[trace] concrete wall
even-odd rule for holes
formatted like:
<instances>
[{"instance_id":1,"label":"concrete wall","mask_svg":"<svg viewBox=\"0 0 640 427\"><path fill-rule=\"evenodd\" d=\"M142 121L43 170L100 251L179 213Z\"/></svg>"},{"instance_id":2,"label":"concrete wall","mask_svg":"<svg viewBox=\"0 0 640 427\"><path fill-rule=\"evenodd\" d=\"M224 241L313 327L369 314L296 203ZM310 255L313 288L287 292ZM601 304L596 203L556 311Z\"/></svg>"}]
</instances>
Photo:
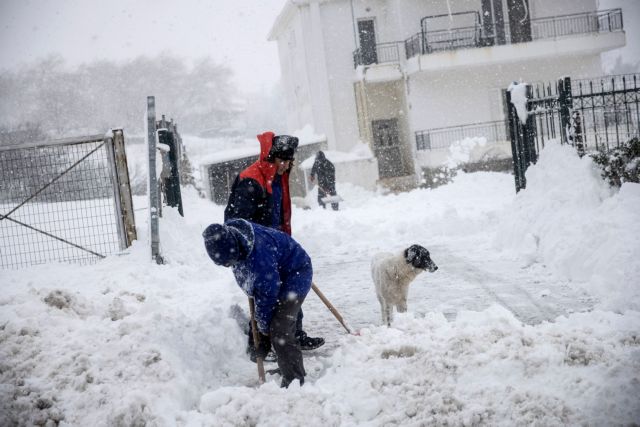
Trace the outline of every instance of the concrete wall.
<instances>
[{"instance_id":1,"label":"concrete wall","mask_svg":"<svg viewBox=\"0 0 640 427\"><path fill-rule=\"evenodd\" d=\"M533 19L542 17L555 16L567 14L579 13L595 11L598 9L596 0L578 0L568 1L546 0L529 0L530 15ZM504 9L506 12L506 3Z\"/></svg>"},{"instance_id":2,"label":"concrete wall","mask_svg":"<svg viewBox=\"0 0 640 427\"><path fill-rule=\"evenodd\" d=\"M408 101L411 106L409 114L412 132L427 129L498 120L504 118L501 96L501 89L506 89L511 82L516 81L537 82L554 81L563 76L568 75L574 78L597 76L601 74L601 65L599 55L581 57L550 59L546 61L505 64L489 67L476 67L468 69L451 70L446 72L416 73L409 78L409 90Z\"/></svg>"},{"instance_id":3,"label":"concrete wall","mask_svg":"<svg viewBox=\"0 0 640 427\"><path fill-rule=\"evenodd\" d=\"M399 138L402 145L403 164L405 165L404 175L410 174L414 172L414 158L411 146L412 142L411 132L409 127L407 105L404 90L404 80L399 81L370 84L366 84L365 91L369 116L369 121L368 126L371 126L371 122L375 120L394 119L398 119L399 133Z\"/></svg>"},{"instance_id":4,"label":"concrete wall","mask_svg":"<svg viewBox=\"0 0 640 427\"><path fill-rule=\"evenodd\" d=\"M512 157L510 141L489 141L483 146L475 146L469 154L469 158L468 163L472 163L484 161L491 159L507 159ZM422 150L417 152L417 162L420 167L433 168L439 167L448 163L450 156L449 148L440 148L442 149Z\"/></svg>"},{"instance_id":5,"label":"concrete wall","mask_svg":"<svg viewBox=\"0 0 640 427\"><path fill-rule=\"evenodd\" d=\"M309 85L305 40L302 18L299 14L295 14L292 18L288 27L277 40L282 78L287 112L287 131L291 132L302 128L307 123L314 123L311 98L311 91Z\"/></svg>"},{"instance_id":6,"label":"concrete wall","mask_svg":"<svg viewBox=\"0 0 640 427\"><path fill-rule=\"evenodd\" d=\"M356 104L353 86L355 72L353 62L353 52L356 48L351 17L349 1L323 3L320 11L323 25L322 33L325 52L328 88L330 100L329 113L333 122L334 136L328 140L329 148L333 150L348 151L360 140L357 122ZM325 133L321 128L316 132Z\"/></svg>"},{"instance_id":7,"label":"concrete wall","mask_svg":"<svg viewBox=\"0 0 640 427\"><path fill-rule=\"evenodd\" d=\"M336 173L336 187L338 193L340 193L340 183L350 183L372 191L376 189L376 183L378 176L378 166L377 159L373 158L361 159L346 161L333 161ZM304 174L305 182L307 182L311 167L305 168L300 167L300 171ZM307 192L311 190L312 186L307 183Z\"/></svg>"}]
</instances>

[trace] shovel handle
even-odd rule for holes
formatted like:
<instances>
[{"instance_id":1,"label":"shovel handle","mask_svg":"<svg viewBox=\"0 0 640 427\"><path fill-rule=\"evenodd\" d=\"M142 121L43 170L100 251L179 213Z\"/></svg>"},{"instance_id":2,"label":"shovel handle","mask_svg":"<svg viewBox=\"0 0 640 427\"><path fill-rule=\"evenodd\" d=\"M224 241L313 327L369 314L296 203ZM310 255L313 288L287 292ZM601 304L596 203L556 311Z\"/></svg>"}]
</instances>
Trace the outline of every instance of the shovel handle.
<instances>
[{"instance_id":1,"label":"shovel handle","mask_svg":"<svg viewBox=\"0 0 640 427\"><path fill-rule=\"evenodd\" d=\"M257 324L255 318L255 304L253 298L249 298L249 304L251 320L254 349L256 353L256 359L260 384L263 384L265 381L265 373L263 361L262 357L258 356L259 334L257 328Z\"/></svg>"},{"instance_id":2,"label":"shovel handle","mask_svg":"<svg viewBox=\"0 0 640 427\"><path fill-rule=\"evenodd\" d=\"M312 289L327 307L329 310L336 318L349 334L352 334L352 332L346 324L344 320L340 314L337 310L324 295L314 283L312 283Z\"/></svg>"}]
</instances>

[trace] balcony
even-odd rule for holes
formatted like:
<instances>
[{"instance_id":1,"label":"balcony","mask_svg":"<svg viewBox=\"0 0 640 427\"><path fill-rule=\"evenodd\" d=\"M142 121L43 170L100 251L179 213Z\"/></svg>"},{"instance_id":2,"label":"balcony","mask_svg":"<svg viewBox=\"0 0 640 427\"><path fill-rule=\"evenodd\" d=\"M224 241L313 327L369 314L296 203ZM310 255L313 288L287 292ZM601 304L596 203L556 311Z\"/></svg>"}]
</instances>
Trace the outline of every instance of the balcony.
<instances>
[{"instance_id":1,"label":"balcony","mask_svg":"<svg viewBox=\"0 0 640 427\"><path fill-rule=\"evenodd\" d=\"M368 49L358 48L353 53L354 69L361 65L366 66L374 64L399 63L400 57L400 47L403 42L388 42L386 43L380 43L375 45L375 49L370 48Z\"/></svg>"},{"instance_id":2,"label":"balcony","mask_svg":"<svg viewBox=\"0 0 640 427\"><path fill-rule=\"evenodd\" d=\"M473 24L444 30L426 31L426 23L429 18L437 18L442 15L422 18L421 25L422 31L403 41L407 60L418 55L427 55L439 52L478 48L499 45L505 45L542 40L553 40L565 37L594 34L622 32L623 28L622 9L611 9L609 10L538 18L530 20L530 26L521 28L517 33L511 34L508 22L503 28L494 28L488 31L481 25L479 12L463 12L456 15L465 15L474 17Z\"/></svg>"}]
</instances>

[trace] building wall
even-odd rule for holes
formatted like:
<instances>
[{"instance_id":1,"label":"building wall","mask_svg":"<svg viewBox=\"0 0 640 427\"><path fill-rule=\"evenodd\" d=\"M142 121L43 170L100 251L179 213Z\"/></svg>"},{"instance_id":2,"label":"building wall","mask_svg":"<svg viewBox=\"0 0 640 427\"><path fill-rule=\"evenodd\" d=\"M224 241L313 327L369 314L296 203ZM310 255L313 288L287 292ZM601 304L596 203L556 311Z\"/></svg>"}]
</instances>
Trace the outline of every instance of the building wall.
<instances>
[{"instance_id":1,"label":"building wall","mask_svg":"<svg viewBox=\"0 0 640 427\"><path fill-rule=\"evenodd\" d=\"M308 72L306 57L305 37L303 33L303 25L302 16L295 14L292 18L288 27L277 40L283 85L282 86L285 93L285 99L287 115L287 131L290 132L301 128L307 123L313 123L313 115L311 93L307 76Z\"/></svg>"},{"instance_id":2,"label":"building wall","mask_svg":"<svg viewBox=\"0 0 640 427\"><path fill-rule=\"evenodd\" d=\"M596 11L598 9L596 0L578 0L568 1L546 0L529 0L530 11L532 19L543 17L586 12Z\"/></svg>"},{"instance_id":3,"label":"building wall","mask_svg":"<svg viewBox=\"0 0 640 427\"><path fill-rule=\"evenodd\" d=\"M360 139L357 123L356 103L353 85L355 73L353 62L353 52L356 48L351 17L351 9L348 1L338 1L334 2L323 3L321 9L323 42L325 50L325 64L327 72L327 81L330 99L330 113L333 124L334 138L329 138L329 148L333 150L348 151L356 145ZM318 131L323 133L326 131L321 129Z\"/></svg>"},{"instance_id":4,"label":"building wall","mask_svg":"<svg viewBox=\"0 0 640 427\"><path fill-rule=\"evenodd\" d=\"M599 54L590 56L550 59L546 61L524 62L500 65L492 67L477 67L469 69L460 69L437 73L417 73L409 78L409 90L408 101L410 106L409 113L412 132L420 130L498 120L504 118L501 96L501 89L506 89L512 81L538 82L555 81L559 78L566 75L576 78L597 76L601 74L601 65Z\"/></svg>"},{"instance_id":5,"label":"building wall","mask_svg":"<svg viewBox=\"0 0 640 427\"><path fill-rule=\"evenodd\" d=\"M404 81L399 81L371 84L367 85L365 91L365 97L367 101L367 110L369 114L369 127L373 120L398 119L399 139L403 148L402 155L404 164L406 168L404 174L412 174L414 171L414 154L412 150L412 141L410 128L408 120L407 104L404 92Z\"/></svg>"}]
</instances>

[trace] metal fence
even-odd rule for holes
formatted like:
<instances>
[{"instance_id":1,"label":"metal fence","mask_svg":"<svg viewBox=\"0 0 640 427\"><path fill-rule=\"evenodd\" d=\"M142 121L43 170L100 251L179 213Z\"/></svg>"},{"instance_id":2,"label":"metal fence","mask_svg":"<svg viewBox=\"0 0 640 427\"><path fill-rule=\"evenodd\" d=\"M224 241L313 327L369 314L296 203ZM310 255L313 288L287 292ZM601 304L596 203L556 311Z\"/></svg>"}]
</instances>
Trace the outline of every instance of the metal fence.
<instances>
[{"instance_id":1,"label":"metal fence","mask_svg":"<svg viewBox=\"0 0 640 427\"><path fill-rule=\"evenodd\" d=\"M505 91L505 102L508 113L509 135L512 146L516 191L526 187L525 171L530 164L536 163L539 152L548 140L555 139L575 146L580 156L590 151L607 151L634 137L640 136L639 130L640 116L640 74L633 74L572 81L569 76L554 83L527 85L526 90L526 121L521 120L512 101L512 93Z\"/></svg>"},{"instance_id":2,"label":"metal fence","mask_svg":"<svg viewBox=\"0 0 640 427\"><path fill-rule=\"evenodd\" d=\"M505 121L491 121L489 122L477 123L465 125L430 129L415 132L416 146L417 150L448 149L452 143L468 138L479 137L484 137L488 142L507 141Z\"/></svg>"},{"instance_id":3,"label":"metal fence","mask_svg":"<svg viewBox=\"0 0 640 427\"><path fill-rule=\"evenodd\" d=\"M111 135L98 135L38 143L34 142L24 142L18 145L0 146L0 268L20 268L52 261L90 263L126 248L136 237L124 144L124 136L121 130L114 130Z\"/></svg>"},{"instance_id":4,"label":"metal fence","mask_svg":"<svg viewBox=\"0 0 640 427\"><path fill-rule=\"evenodd\" d=\"M406 57L408 59L419 54L427 54L445 50L482 47L500 44L507 44L546 39L552 39L574 35L620 31L623 29L623 18L621 8L607 10L554 16L531 19L530 24L526 29L527 36L511 35L508 21L504 27L485 29L479 19L472 25L464 25L444 30L439 29L427 31L425 23L430 19L449 15L442 15L421 18L421 31L404 41ZM458 15L475 14L479 16L478 12L470 11L451 14Z\"/></svg>"},{"instance_id":5,"label":"metal fence","mask_svg":"<svg viewBox=\"0 0 640 427\"><path fill-rule=\"evenodd\" d=\"M395 63L399 62L400 56L400 46L402 42L389 42L385 43L380 43L375 45L375 52L366 56L361 48L356 49L353 53L354 68L356 68L360 65L366 65L388 63Z\"/></svg>"}]
</instances>

